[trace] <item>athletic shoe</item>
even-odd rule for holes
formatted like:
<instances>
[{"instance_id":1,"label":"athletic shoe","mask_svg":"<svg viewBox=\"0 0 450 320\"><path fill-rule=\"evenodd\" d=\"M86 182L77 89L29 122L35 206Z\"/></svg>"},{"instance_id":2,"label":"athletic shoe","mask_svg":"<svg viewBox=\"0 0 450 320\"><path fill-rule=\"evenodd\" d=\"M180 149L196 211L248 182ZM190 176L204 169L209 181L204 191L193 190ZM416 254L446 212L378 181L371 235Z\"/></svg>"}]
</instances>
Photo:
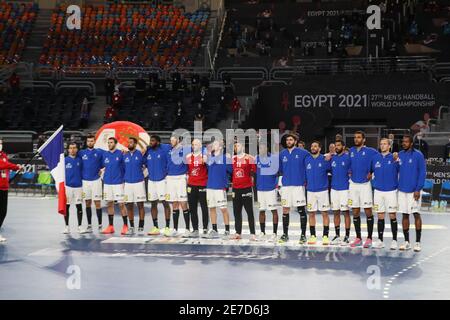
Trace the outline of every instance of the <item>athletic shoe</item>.
<instances>
[{"instance_id":1,"label":"athletic shoe","mask_svg":"<svg viewBox=\"0 0 450 320\"><path fill-rule=\"evenodd\" d=\"M266 234L261 232L262 233L259 233L256 240L259 241L265 241L266 239Z\"/></svg>"},{"instance_id":2,"label":"athletic shoe","mask_svg":"<svg viewBox=\"0 0 450 320\"><path fill-rule=\"evenodd\" d=\"M177 237L181 234L178 232L178 230L173 229L170 233L169 236L172 237Z\"/></svg>"},{"instance_id":3,"label":"athletic shoe","mask_svg":"<svg viewBox=\"0 0 450 320\"><path fill-rule=\"evenodd\" d=\"M218 232L212 229L208 232L208 235L207 235L209 239L215 239L219 238L219 236Z\"/></svg>"},{"instance_id":4,"label":"athletic shoe","mask_svg":"<svg viewBox=\"0 0 450 320\"><path fill-rule=\"evenodd\" d=\"M269 236L268 241L271 242L276 242L278 237L277 238L277 234L273 233L273 234Z\"/></svg>"},{"instance_id":5,"label":"athletic shoe","mask_svg":"<svg viewBox=\"0 0 450 320\"><path fill-rule=\"evenodd\" d=\"M400 245L399 250L404 251L406 251L411 249L411 246L409 242L407 240L404 244Z\"/></svg>"},{"instance_id":6,"label":"athletic shoe","mask_svg":"<svg viewBox=\"0 0 450 320\"><path fill-rule=\"evenodd\" d=\"M135 228L133 227L129 227L126 233L124 234L127 236L133 236L135 233Z\"/></svg>"},{"instance_id":7,"label":"athletic shoe","mask_svg":"<svg viewBox=\"0 0 450 320\"><path fill-rule=\"evenodd\" d=\"M361 247L362 245L362 239L358 238L354 238L356 239L350 244L350 247L354 248L357 247Z\"/></svg>"},{"instance_id":8,"label":"athletic shoe","mask_svg":"<svg viewBox=\"0 0 450 320\"><path fill-rule=\"evenodd\" d=\"M99 226L98 224L98 230L100 233L103 228L101 223Z\"/></svg>"},{"instance_id":9,"label":"athletic shoe","mask_svg":"<svg viewBox=\"0 0 450 320\"><path fill-rule=\"evenodd\" d=\"M371 248L372 246L372 239L369 238L368 237L364 243L363 247L366 248Z\"/></svg>"},{"instance_id":10,"label":"athletic shoe","mask_svg":"<svg viewBox=\"0 0 450 320\"><path fill-rule=\"evenodd\" d=\"M305 235L301 235L299 240L299 244L301 245L305 245L307 243L307 239Z\"/></svg>"},{"instance_id":11,"label":"athletic shoe","mask_svg":"<svg viewBox=\"0 0 450 320\"><path fill-rule=\"evenodd\" d=\"M154 226L148 233L148 235L157 236L155 235L160 235L160 229L158 227Z\"/></svg>"},{"instance_id":12,"label":"athletic shoe","mask_svg":"<svg viewBox=\"0 0 450 320\"><path fill-rule=\"evenodd\" d=\"M143 236L144 234L144 228L140 227L139 226L137 233L138 236Z\"/></svg>"},{"instance_id":13,"label":"athletic shoe","mask_svg":"<svg viewBox=\"0 0 450 320\"><path fill-rule=\"evenodd\" d=\"M82 234L93 233L93 231L92 226L89 225L85 228L87 229L85 229L81 232Z\"/></svg>"},{"instance_id":14,"label":"athletic shoe","mask_svg":"<svg viewBox=\"0 0 450 320\"><path fill-rule=\"evenodd\" d=\"M255 234L251 234L249 240L254 242L259 241L260 241Z\"/></svg>"},{"instance_id":15,"label":"athletic shoe","mask_svg":"<svg viewBox=\"0 0 450 320\"><path fill-rule=\"evenodd\" d=\"M205 229L204 228L201 234L201 238L208 238L208 231Z\"/></svg>"},{"instance_id":16,"label":"athletic shoe","mask_svg":"<svg viewBox=\"0 0 450 320\"><path fill-rule=\"evenodd\" d=\"M373 248L376 249L383 249L385 247L384 242L379 239L375 241L373 245Z\"/></svg>"},{"instance_id":17,"label":"athletic shoe","mask_svg":"<svg viewBox=\"0 0 450 320\"><path fill-rule=\"evenodd\" d=\"M341 243L341 246L348 246L350 243L349 237L347 236L345 236Z\"/></svg>"},{"instance_id":18,"label":"athletic shoe","mask_svg":"<svg viewBox=\"0 0 450 320\"><path fill-rule=\"evenodd\" d=\"M7 240L8 239L4 238L1 234L0 237L0 242L6 242Z\"/></svg>"},{"instance_id":19,"label":"athletic shoe","mask_svg":"<svg viewBox=\"0 0 450 320\"><path fill-rule=\"evenodd\" d=\"M325 235L322 237L322 245L329 245L330 243L329 237Z\"/></svg>"},{"instance_id":20,"label":"athletic shoe","mask_svg":"<svg viewBox=\"0 0 450 320\"><path fill-rule=\"evenodd\" d=\"M163 230L163 234L165 237L169 237L171 236L171 232L169 227L165 227Z\"/></svg>"},{"instance_id":21,"label":"athletic shoe","mask_svg":"<svg viewBox=\"0 0 450 320\"><path fill-rule=\"evenodd\" d=\"M278 243L282 244L287 242L289 241L289 237L287 235L283 234L278 241Z\"/></svg>"},{"instance_id":22,"label":"athletic shoe","mask_svg":"<svg viewBox=\"0 0 450 320\"><path fill-rule=\"evenodd\" d=\"M199 238L199 230L193 230L193 231L189 233L189 238Z\"/></svg>"},{"instance_id":23,"label":"athletic shoe","mask_svg":"<svg viewBox=\"0 0 450 320\"><path fill-rule=\"evenodd\" d=\"M100 233L105 234L111 234L115 233L114 227L111 225L109 225Z\"/></svg>"},{"instance_id":24,"label":"athletic shoe","mask_svg":"<svg viewBox=\"0 0 450 320\"><path fill-rule=\"evenodd\" d=\"M342 241L341 240L340 236L338 236L336 235L331 241L331 245L337 245L337 246L341 244Z\"/></svg>"},{"instance_id":25,"label":"athletic shoe","mask_svg":"<svg viewBox=\"0 0 450 320\"><path fill-rule=\"evenodd\" d=\"M69 234L70 233L70 229L69 226L65 226L65 227L62 233L65 234Z\"/></svg>"},{"instance_id":26,"label":"athletic shoe","mask_svg":"<svg viewBox=\"0 0 450 320\"><path fill-rule=\"evenodd\" d=\"M230 240L241 240L242 236L236 233L230 236Z\"/></svg>"},{"instance_id":27,"label":"athletic shoe","mask_svg":"<svg viewBox=\"0 0 450 320\"><path fill-rule=\"evenodd\" d=\"M316 236L312 235L311 235L308 240L307 243L309 245L315 245L317 241L317 240Z\"/></svg>"},{"instance_id":28,"label":"athletic shoe","mask_svg":"<svg viewBox=\"0 0 450 320\"><path fill-rule=\"evenodd\" d=\"M397 250L398 247L397 242L396 240L392 240L390 247L390 250Z\"/></svg>"},{"instance_id":29,"label":"athletic shoe","mask_svg":"<svg viewBox=\"0 0 450 320\"><path fill-rule=\"evenodd\" d=\"M222 234L222 239L225 240L229 240L231 238L230 231L225 231L223 235Z\"/></svg>"},{"instance_id":30,"label":"athletic shoe","mask_svg":"<svg viewBox=\"0 0 450 320\"><path fill-rule=\"evenodd\" d=\"M180 236L183 238L190 238L190 236L191 232L187 229L185 229L185 232Z\"/></svg>"},{"instance_id":31,"label":"athletic shoe","mask_svg":"<svg viewBox=\"0 0 450 320\"><path fill-rule=\"evenodd\" d=\"M121 232L121 235L125 235L127 234L129 230L128 225L123 225ZM133 229L133 234L134 232L134 227Z\"/></svg>"},{"instance_id":32,"label":"athletic shoe","mask_svg":"<svg viewBox=\"0 0 450 320\"><path fill-rule=\"evenodd\" d=\"M421 246L420 242L416 242L413 249L415 252L420 252L421 250Z\"/></svg>"},{"instance_id":33,"label":"athletic shoe","mask_svg":"<svg viewBox=\"0 0 450 320\"><path fill-rule=\"evenodd\" d=\"M80 226L77 227L77 232L80 234L84 233L83 232L83 228Z\"/></svg>"}]
</instances>

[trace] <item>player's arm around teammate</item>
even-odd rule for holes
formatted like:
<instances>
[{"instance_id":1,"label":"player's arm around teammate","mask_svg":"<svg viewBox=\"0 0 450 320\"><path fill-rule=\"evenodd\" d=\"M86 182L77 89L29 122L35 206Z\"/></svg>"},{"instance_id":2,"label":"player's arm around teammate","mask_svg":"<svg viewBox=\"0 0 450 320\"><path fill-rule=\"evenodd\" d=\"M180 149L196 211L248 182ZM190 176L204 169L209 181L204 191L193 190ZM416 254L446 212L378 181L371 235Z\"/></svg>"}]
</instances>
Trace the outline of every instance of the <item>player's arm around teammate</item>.
<instances>
[{"instance_id":1,"label":"player's arm around teammate","mask_svg":"<svg viewBox=\"0 0 450 320\"><path fill-rule=\"evenodd\" d=\"M87 228L82 233L92 233L92 200L95 206L98 224L98 230L102 231L102 209L101 205L102 193L102 182L100 176L100 171L102 164L102 150L94 148L95 142L95 137L92 135L88 135L86 139L86 147L84 150L80 150L79 155L82 160L82 188L83 190L82 195L85 202L85 207L88 224Z\"/></svg>"},{"instance_id":2,"label":"player's arm around teammate","mask_svg":"<svg viewBox=\"0 0 450 320\"><path fill-rule=\"evenodd\" d=\"M316 227L316 220L315 216L317 211L320 211L322 215L323 225L323 230L322 245L329 245L329 218L328 213L330 206L328 188L328 172L331 168L330 162L325 159L324 155L320 154L321 149L321 145L319 141L312 141L310 149L310 154L306 159L306 179L307 183L306 187L307 191L307 209L309 214L310 236L307 243L310 245L315 245L317 241L315 225ZM300 239L300 244L304 244L303 243Z\"/></svg>"},{"instance_id":3,"label":"player's arm around teammate","mask_svg":"<svg viewBox=\"0 0 450 320\"><path fill-rule=\"evenodd\" d=\"M397 222L396 217L397 205L398 167L398 162L395 161L393 156L390 152L390 144L388 138L382 138L379 145L381 153L377 153L372 159L371 164L371 171L374 176L373 180L374 192L374 210L377 214L378 218L377 226L378 236L378 240L374 243L373 247L379 249L384 248L384 244L383 240L385 225L385 213L389 214L393 239L390 248L393 250L397 249Z\"/></svg>"},{"instance_id":4,"label":"player's arm around teammate","mask_svg":"<svg viewBox=\"0 0 450 320\"><path fill-rule=\"evenodd\" d=\"M128 151L124 155L124 200L126 205L130 227L125 235L133 236L135 232L134 217L134 203L136 203L139 213L138 235L143 235L144 231L145 212L144 205L146 198L145 186L143 168L145 159L142 154L137 148L137 139L134 137L128 137Z\"/></svg>"},{"instance_id":5,"label":"player's arm around teammate","mask_svg":"<svg viewBox=\"0 0 450 320\"><path fill-rule=\"evenodd\" d=\"M212 144L211 154L207 157L208 172L207 191L207 203L210 213L212 228L208 233L208 239L214 239L219 238L217 223L217 207L222 212L225 229L223 236L224 239L228 239L230 235L229 214L227 206L227 197L226 190L228 186L228 176L231 171L231 158L224 154L223 143L216 140Z\"/></svg>"},{"instance_id":6,"label":"player's arm around teammate","mask_svg":"<svg viewBox=\"0 0 450 320\"><path fill-rule=\"evenodd\" d=\"M278 221L278 210L279 204L277 198L277 182L278 178L277 174L279 167L279 156L270 154L267 149L267 144L259 144L259 154L256 159L257 170L256 175L256 185L259 208L259 215L260 229L261 233L259 237L260 241L266 239L266 210L271 210L273 221L273 233L268 240L274 242L277 240Z\"/></svg>"},{"instance_id":7,"label":"player's arm around teammate","mask_svg":"<svg viewBox=\"0 0 450 320\"><path fill-rule=\"evenodd\" d=\"M198 205L200 204L202 212L203 231L202 236L203 237L207 236L207 231L209 220L208 210L206 196L206 188L208 177L207 164L206 166L207 157L203 154L201 142L198 138L192 141L192 152L186 156L186 163L188 167L187 195L190 214L193 230L189 236L192 238L196 238L200 237L199 230Z\"/></svg>"},{"instance_id":8,"label":"player's arm around teammate","mask_svg":"<svg viewBox=\"0 0 450 320\"><path fill-rule=\"evenodd\" d=\"M256 170L254 158L244 152L244 147L241 143L237 142L234 146L235 155L233 157L232 169L233 199L233 209L235 220L235 234L230 238L236 240L240 240L242 236L242 209L244 208L247 214L250 233L250 240L253 241L257 240L255 233L255 225L253 207L253 189L252 191L253 182L252 175Z\"/></svg>"},{"instance_id":9,"label":"player's arm around teammate","mask_svg":"<svg viewBox=\"0 0 450 320\"><path fill-rule=\"evenodd\" d=\"M121 232L124 236L128 231L128 218L126 209L124 203L124 172L123 153L117 149L117 139L111 136L108 140L108 151L103 152L102 162L102 166L104 169L103 179L104 183L104 188L103 199L107 202L108 220L108 226L101 232L104 234L115 234L114 223L114 215L115 211L114 206L114 202L117 200L123 221L123 226Z\"/></svg>"}]
</instances>

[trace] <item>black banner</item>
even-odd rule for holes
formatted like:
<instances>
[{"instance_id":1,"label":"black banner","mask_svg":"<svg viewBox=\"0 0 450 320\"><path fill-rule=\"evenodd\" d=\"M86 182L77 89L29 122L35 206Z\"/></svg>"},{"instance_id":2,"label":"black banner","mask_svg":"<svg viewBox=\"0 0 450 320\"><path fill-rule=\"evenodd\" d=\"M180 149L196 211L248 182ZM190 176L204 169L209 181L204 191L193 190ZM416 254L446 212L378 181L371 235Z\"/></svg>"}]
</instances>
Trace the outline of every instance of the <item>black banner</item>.
<instances>
[{"instance_id":1,"label":"black banner","mask_svg":"<svg viewBox=\"0 0 450 320\"><path fill-rule=\"evenodd\" d=\"M436 114L440 105L447 105L450 100L450 88L448 84L430 82L425 75L367 75L311 76L294 80L291 86L274 86L260 88L258 101L255 112L256 127L263 128L278 128L281 121L285 123L287 129L291 129L295 124L299 124L300 134L309 136L320 135L321 130L340 124L383 124L391 128L408 128L417 121L423 119L424 113L428 113L432 116Z\"/></svg>"},{"instance_id":2,"label":"black banner","mask_svg":"<svg viewBox=\"0 0 450 320\"><path fill-rule=\"evenodd\" d=\"M446 181L450 181L450 164L443 162L429 162L427 165L427 179L433 180L432 199L435 200L439 200L439 196L441 189L442 183Z\"/></svg>"}]
</instances>

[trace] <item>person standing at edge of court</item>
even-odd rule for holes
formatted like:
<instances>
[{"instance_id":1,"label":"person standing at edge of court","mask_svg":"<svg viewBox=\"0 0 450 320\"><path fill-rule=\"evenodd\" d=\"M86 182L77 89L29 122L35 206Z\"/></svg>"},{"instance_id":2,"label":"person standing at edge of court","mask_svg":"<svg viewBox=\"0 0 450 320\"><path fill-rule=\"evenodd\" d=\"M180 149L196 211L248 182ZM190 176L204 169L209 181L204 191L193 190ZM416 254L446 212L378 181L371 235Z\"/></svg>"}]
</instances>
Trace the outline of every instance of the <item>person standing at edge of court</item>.
<instances>
[{"instance_id":1,"label":"person standing at edge of court","mask_svg":"<svg viewBox=\"0 0 450 320\"><path fill-rule=\"evenodd\" d=\"M16 170L14 171L20 170L20 166L12 163L8 161L7 154L3 150L3 143L0 138L0 230L2 226L7 213L8 196L9 182L9 170ZM4 238L0 233L0 242L6 242L6 238Z\"/></svg>"}]
</instances>

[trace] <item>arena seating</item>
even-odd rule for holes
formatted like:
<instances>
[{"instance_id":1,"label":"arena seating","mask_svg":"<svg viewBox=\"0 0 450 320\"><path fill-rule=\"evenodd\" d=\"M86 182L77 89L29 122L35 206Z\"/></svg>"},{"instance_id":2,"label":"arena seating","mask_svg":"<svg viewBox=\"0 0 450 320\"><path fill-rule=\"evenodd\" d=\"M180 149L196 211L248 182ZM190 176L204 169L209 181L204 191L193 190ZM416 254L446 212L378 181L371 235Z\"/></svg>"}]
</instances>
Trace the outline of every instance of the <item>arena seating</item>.
<instances>
[{"instance_id":1,"label":"arena seating","mask_svg":"<svg viewBox=\"0 0 450 320\"><path fill-rule=\"evenodd\" d=\"M56 92L50 88L24 88L17 92L6 91L0 94L1 122L3 122L2 128L14 130L32 130L40 132L48 130L53 130L62 124L68 129L75 129L80 127L80 121L81 103L85 97L89 98L91 95L87 89L83 88L61 88Z\"/></svg>"},{"instance_id":2,"label":"arena seating","mask_svg":"<svg viewBox=\"0 0 450 320\"><path fill-rule=\"evenodd\" d=\"M184 13L181 9L171 5L162 5L154 6L146 4L135 5L119 4L107 4L96 6L88 6L82 9L82 21L81 30L68 30L66 26L66 6L62 5L56 8L52 16L52 24L40 58L40 64L57 68L70 67L110 66L115 67L125 66L158 67L165 69L193 65L208 23L209 11L197 11L193 13Z\"/></svg>"},{"instance_id":3,"label":"arena seating","mask_svg":"<svg viewBox=\"0 0 450 320\"><path fill-rule=\"evenodd\" d=\"M30 33L38 11L38 3L12 3L0 2L0 65L3 65L17 63L20 59L23 51L25 47L26 41Z\"/></svg>"}]
</instances>

